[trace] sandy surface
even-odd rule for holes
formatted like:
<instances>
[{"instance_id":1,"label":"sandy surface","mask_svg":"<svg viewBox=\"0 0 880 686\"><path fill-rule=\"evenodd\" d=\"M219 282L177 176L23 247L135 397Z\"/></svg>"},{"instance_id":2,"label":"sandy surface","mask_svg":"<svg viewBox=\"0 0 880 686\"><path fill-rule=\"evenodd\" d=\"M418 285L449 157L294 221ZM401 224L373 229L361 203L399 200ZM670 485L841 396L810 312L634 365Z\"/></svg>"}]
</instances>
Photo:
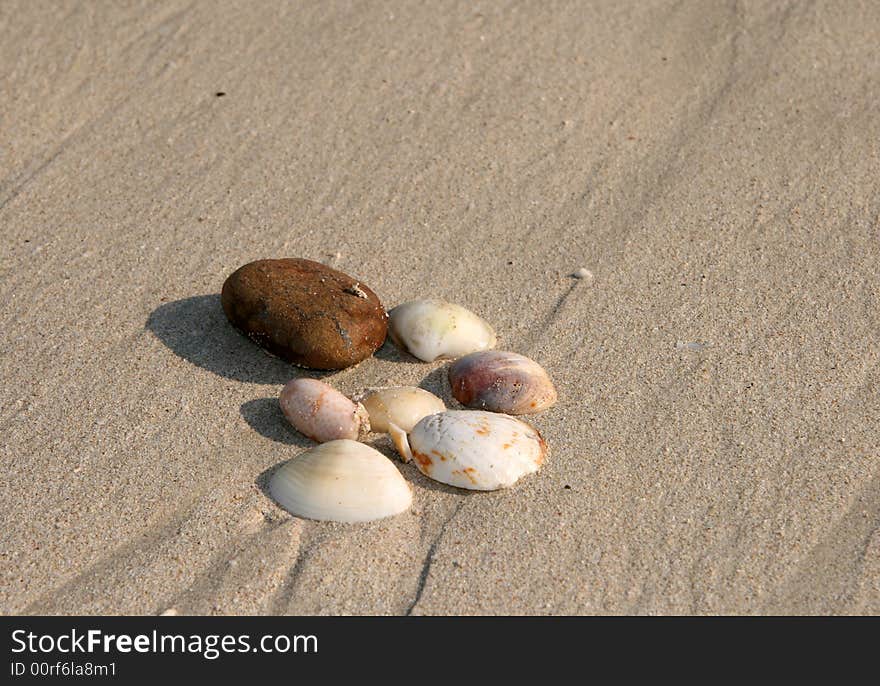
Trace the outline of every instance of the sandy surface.
<instances>
[{"instance_id":1,"label":"sandy surface","mask_svg":"<svg viewBox=\"0 0 880 686\"><path fill-rule=\"evenodd\" d=\"M348 3L63 3L22 0L0 3L0 416L2 459L0 609L7 613L400 613L880 613L880 67L880 8L875 1L797 2ZM401 465L415 492L414 509L394 519L357 527L301 521L280 510L264 493L266 474L309 444L285 424L275 401L282 384L300 372L264 354L226 325L217 296L225 276L245 261L282 255L319 259L366 281L389 307L414 297L439 296L470 307L496 325L501 345L544 363L561 392L558 406L534 419L554 451L544 469L505 493L473 494L437 485ZM387 344L373 360L324 378L345 392L384 383L421 384L447 397L443 364L416 364ZM594 272L593 283L568 276L582 266Z\"/></svg>"}]
</instances>

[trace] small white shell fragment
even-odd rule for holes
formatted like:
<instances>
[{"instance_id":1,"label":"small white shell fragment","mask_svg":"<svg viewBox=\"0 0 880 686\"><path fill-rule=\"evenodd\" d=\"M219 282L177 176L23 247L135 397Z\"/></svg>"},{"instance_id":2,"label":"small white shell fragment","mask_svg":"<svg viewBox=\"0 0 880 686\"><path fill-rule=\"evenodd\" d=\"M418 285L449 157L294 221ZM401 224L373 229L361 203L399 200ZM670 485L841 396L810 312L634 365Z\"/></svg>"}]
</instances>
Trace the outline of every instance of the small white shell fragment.
<instances>
[{"instance_id":1,"label":"small white shell fragment","mask_svg":"<svg viewBox=\"0 0 880 686\"><path fill-rule=\"evenodd\" d=\"M283 413L292 426L304 435L319 443L339 439L348 439L357 440L370 431L368 415L362 405L354 402L327 384L315 379L307 378L300 378L290 381L280 393L279 402Z\"/></svg>"},{"instance_id":2,"label":"small white shell fragment","mask_svg":"<svg viewBox=\"0 0 880 686\"><path fill-rule=\"evenodd\" d=\"M526 423L507 415L483 411L447 411L426 417L418 423L398 448L405 460L410 455L420 471L432 479L457 487L475 490L493 490L511 486L524 475L538 471L548 453L547 446L540 434Z\"/></svg>"},{"instance_id":3,"label":"small white shell fragment","mask_svg":"<svg viewBox=\"0 0 880 686\"><path fill-rule=\"evenodd\" d=\"M589 270L583 267L576 270L572 275L574 278L586 281L589 285L594 281L594 277L593 273Z\"/></svg>"},{"instance_id":4,"label":"small white shell fragment","mask_svg":"<svg viewBox=\"0 0 880 686\"><path fill-rule=\"evenodd\" d=\"M704 343L698 342L689 342L677 341L675 345L676 350L684 350L694 352L698 352L703 350L709 345Z\"/></svg>"},{"instance_id":5,"label":"small white shell fragment","mask_svg":"<svg viewBox=\"0 0 880 686\"><path fill-rule=\"evenodd\" d=\"M421 388L409 386L368 390L360 399L368 414L372 430L376 432L388 433L392 424L409 433L417 423L426 416L446 410L444 402L437 396Z\"/></svg>"},{"instance_id":6,"label":"small white shell fragment","mask_svg":"<svg viewBox=\"0 0 880 686\"><path fill-rule=\"evenodd\" d=\"M324 443L293 458L274 473L269 482L269 493L281 506L296 516L323 521L350 522L366 522L396 515L408 509L412 502L412 493L407 483L393 463L375 449L353 440L343 439Z\"/></svg>"},{"instance_id":7,"label":"small white shell fragment","mask_svg":"<svg viewBox=\"0 0 880 686\"><path fill-rule=\"evenodd\" d=\"M491 326L474 313L458 305L435 299L410 301L394 308L389 313L388 332L397 345L423 361L431 362L439 358L455 358L472 352L493 348L496 343L496 335Z\"/></svg>"},{"instance_id":8,"label":"small white shell fragment","mask_svg":"<svg viewBox=\"0 0 880 686\"><path fill-rule=\"evenodd\" d=\"M389 424L389 433L392 441L399 454L402 458L404 462L408 462L412 461L413 457L409 444L407 433L402 429L394 424Z\"/></svg>"}]
</instances>

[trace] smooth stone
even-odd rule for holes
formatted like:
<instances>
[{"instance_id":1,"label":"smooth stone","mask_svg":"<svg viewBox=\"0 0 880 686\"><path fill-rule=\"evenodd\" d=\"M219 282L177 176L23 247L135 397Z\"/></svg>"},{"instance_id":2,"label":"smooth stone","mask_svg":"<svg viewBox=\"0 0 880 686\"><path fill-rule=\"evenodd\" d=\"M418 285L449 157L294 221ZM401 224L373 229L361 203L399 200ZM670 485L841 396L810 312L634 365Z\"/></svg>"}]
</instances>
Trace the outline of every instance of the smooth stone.
<instances>
[{"instance_id":1,"label":"smooth stone","mask_svg":"<svg viewBox=\"0 0 880 686\"><path fill-rule=\"evenodd\" d=\"M298 366L322 370L340 369L354 365L373 354L384 342L387 331L387 315L378 297L370 288L347 274L310 260L289 258L259 260L242 266L227 278L222 289L221 300L224 311L231 324L269 352Z\"/></svg>"}]
</instances>

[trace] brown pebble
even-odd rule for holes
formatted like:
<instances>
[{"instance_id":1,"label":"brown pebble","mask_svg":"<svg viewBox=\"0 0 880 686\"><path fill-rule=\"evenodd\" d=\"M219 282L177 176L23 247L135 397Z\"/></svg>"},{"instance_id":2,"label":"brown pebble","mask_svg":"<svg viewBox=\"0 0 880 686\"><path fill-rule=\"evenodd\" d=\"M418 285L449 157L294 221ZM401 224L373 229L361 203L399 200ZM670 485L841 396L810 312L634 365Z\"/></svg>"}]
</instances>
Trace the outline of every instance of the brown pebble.
<instances>
[{"instance_id":1,"label":"brown pebble","mask_svg":"<svg viewBox=\"0 0 880 686\"><path fill-rule=\"evenodd\" d=\"M264 349L296 365L321 370L341 369L356 364L374 353L384 342L387 330L387 315L378 297L368 286L344 273L311 260L287 258L259 260L240 267L224 283L221 295L223 309L232 324Z\"/></svg>"}]
</instances>

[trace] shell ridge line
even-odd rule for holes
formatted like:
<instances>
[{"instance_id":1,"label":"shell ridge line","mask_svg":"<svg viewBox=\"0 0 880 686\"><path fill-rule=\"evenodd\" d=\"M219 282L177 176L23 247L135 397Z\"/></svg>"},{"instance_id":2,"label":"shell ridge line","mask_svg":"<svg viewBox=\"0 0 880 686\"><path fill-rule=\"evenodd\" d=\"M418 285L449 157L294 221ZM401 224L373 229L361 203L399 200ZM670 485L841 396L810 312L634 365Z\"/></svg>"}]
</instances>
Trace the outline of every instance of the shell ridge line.
<instances>
[{"instance_id":1,"label":"shell ridge line","mask_svg":"<svg viewBox=\"0 0 880 686\"><path fill-rule=\"evenodd\" d=\"M430 417L432 420L435 416L437 420L433 422L437 427L438 434L435 441L438 443L444 440L449 433L455 427L450 425L450 422L445 422L442 413L438 413L437 415L431 415Z\"/></svg>"}]
</instances>

